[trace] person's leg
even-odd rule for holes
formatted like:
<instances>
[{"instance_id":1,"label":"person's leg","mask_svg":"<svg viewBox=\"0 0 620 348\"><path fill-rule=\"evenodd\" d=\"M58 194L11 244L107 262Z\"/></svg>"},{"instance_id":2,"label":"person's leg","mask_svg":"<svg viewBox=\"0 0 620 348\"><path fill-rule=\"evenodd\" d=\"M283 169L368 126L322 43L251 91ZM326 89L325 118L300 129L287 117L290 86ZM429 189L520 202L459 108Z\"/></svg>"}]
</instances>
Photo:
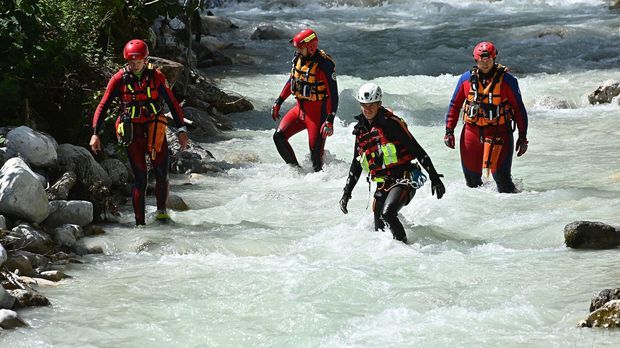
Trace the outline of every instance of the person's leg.
<instances>
[{"instance_id":1,"label":"person's leg","mask_svg":"<svg viewBox=\"0 0 620 348\"><path fill-rule=\"evenodd\" d=\"M397 185L388 191L381 212L381 217L389 227L393 235L393 238L406 243L407 239L406 233L402 224L398 218L398 213L403 207L409 203L413 195L411 194L413 189L409 186L403 185Z\"/></svg>"},{"instance_id":2,"label":"person's leg","mask_svg":"<svg viewBox=\"0 0 620 348\"><path fill-rule=\"evenodd\" d=\"M482 169L484 145L480 140L480 136L479 127L468 124L465 124L461 133L460 142L460 147L461 161L464 175L467 187L477 187L482 185Z\"/></svg>"},{"instance_id":3,"label":"person's leg","mask_svg":"<svg viewBox=\"0 0 620 348\"><path fill-rule=\"evenodd\" d=\"M374 222L374 227L375 231L382 230L383 232L385 228L385 224L381 217L381 213L383 209L384 203L387 196L387 192L380 190L378 187L374 194L373 208Z\"/></svg>"},{"instance_id":4,"label":"person's leg","mask_svg":"<svg viewBox=\"0 0 620 348\"><path fill-rule=\"evenodd\" d=\"M155 175L156 182L155 191L157 210L156 220L164 221L170 220L166 212L166 205L169 193L169 154L167 141L165 138L162 146L161 151L157 153L155 158L152 162L153 171Z\"/></svg>"},{"instance_id":5,"label":"person's leg","mask_svg":"<svg viewBox=\"0 0 620 348\"><path fill-rule=\"evenodd\" d=\"M497 186L498 192L503 193L516 193L517 191L511 176L511 168L514 151L514 140L511 132L500 135L503 140L503 144L498 161L497 170L492 173Z\"/></svg>"},{"instance_id":6,"label":"person's leg","mask_svg":"<svg viewBox=\"0 0 620 348\"><path fill-rule=\"evenodd\" d=\"M135 217L136 225L145 225L145 193L147 185L147 169L146 165L147 141L145 134L146 127L141 124L133 124L134 134L132 143L127 148L127 153L130 165L132 169L135 178L134 185L132 189L132 200L134 213Z\"/></svg>"},{"instance_id":7,"label":"person's leg","mask_svg":"<svg viewBox=\"0 0 620 348\"><path fill-rule=\"evenodd\" d=\"M320 102L305 103L306 110L305 124L308 132L309 147L313 168L315 172L321 171L323 164L323 155L325 140L320 133L320 126L321 128L323 102Z\"/></svg>"},{"instance_id":8,"label":"person's leg","mask_svg":"<svg viewBox=\"0 0 620 348\"><path fill-rule=\"evenodd\" d=\"M278 128L273 136L273 140L280 155L286 163L296 166L300 166L299 165L294 152L288 140L292 136L305 128L305 124L300 119L300 115L301 111L298 105L289 110L282 119Z\"/></svg>"}]
</instances>

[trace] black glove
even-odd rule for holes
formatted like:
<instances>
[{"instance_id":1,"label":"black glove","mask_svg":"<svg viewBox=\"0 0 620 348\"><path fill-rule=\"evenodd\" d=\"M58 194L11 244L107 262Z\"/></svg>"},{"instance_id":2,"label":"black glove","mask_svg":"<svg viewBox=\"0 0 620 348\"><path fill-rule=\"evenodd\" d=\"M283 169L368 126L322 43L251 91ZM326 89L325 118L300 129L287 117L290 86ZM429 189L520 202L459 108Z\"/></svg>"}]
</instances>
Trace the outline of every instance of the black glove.
<instances>
[{"instance_id":1,"label":"black glove","mask_svg":"<svg viewBox=\"0 0 620 348\"><path fill-rule=\"evenodd\" d=\"M340 208L343 213L346 214L348 213L347 206L348 202L351 197L351 195L345 192L342 197L339 203L340 204Z\"/></svg>"},{"instance_id":2,"label":"black glove","mask_svg":"<svg viewBox=\"0 0 620 348\"><path fill-rule=\"evenodd\" d=\"M517 158L521 156L527 151L528 147L528 141L525 134L519 134L519 137L516 143Z\"/></svg>"},{"instance_id":3,"label":"black glove","mask_svg":"<svg viewBox=\"0 0 620 348\"><path fill-rule=\"evenodd\" d=\"M438 174L431 177L431 184L432 182L431 190L432 194L437 196L437 199L441 199L443 196L445 192L445 187L440 178L444 176L442 174Z\"/></svg>"}]
</instances>

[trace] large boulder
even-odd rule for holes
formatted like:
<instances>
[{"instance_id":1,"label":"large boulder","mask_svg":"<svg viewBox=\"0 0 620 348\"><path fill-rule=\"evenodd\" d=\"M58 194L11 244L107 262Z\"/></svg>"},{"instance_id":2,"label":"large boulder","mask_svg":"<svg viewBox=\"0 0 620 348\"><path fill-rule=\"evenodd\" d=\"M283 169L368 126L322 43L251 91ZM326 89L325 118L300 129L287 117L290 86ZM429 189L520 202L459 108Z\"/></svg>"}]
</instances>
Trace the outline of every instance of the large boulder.
<instances>
[{"instance_id":1,"label":"large boulder","mask_svg":"<svg viewBox=\"0 0 620 348\"><path fill-rule=\"evenodd\" d=\"M9 309L13 308L15 302L15 298L12 296L6 291L2 285L0 285L0 310L5 309ZM2 321L1 317L0 321Z\"/></svg>"},{"instance_id":2,"label":"large boulder","mask_svg":"<svg viewBox=\"0 0 620 348\"><path fill-rule=\"evenodd\" d=\"M177 62L163 58L151 56L149 56L149 62L154 64L156 68L162 72L165 76L170 86L173 86L182 74L184 70L184 66Z\"/></svg>"},{"instance_id":3,"label":"large boulder","mask_svg":"<svg viewBox=\"0 0 620 348\"><path fill-rule=\"evenodd\" d=\"M590 104L594 104L611 103L612 99L620 94L620 83L616 82L611 84L599 86L595 91L588 95L588 99Z\"/></svg>"},{"instance_id":4,"label":"large boulder","mask_svg":"<svg viewBox=\"0 0 620 348\"><path fill-rule=\"evenodd\" d=\"M7 261L8 257L7 251L5 249L1 243L0 246L0 270L6 261Z\"/></svg>"},{"instance_id":5,"label":"large boulder","mask_svg":"<svg viewBox=\"0 0 620 348\"><path fill-rule=\"evenodd\" d=\"M216 126L217 121L207 112L201 109L189 106L182 108L186 118L192 121L190 126L192 136L199 136L208 137L217 136L221 135L221 132Z\"/></svg>"},{"instance_id":6,"label":"large boulder","mask_svg":"<svg viewBox=\"0 0 620 348\"><path fill-rule=\"evenodd\" d=\"M35 291L30 289L18 289L16 290L10 290L9 293L17 299L16 307L44 306L49 306L50 304L49 300Z\"/></svg>"},{"instance_id":7,"label":"large boulder","mask_svg":"<svg viewBox=\"0 0 620 348\"><path fill-rule=\"evenodd\" d=\"M580 221L576 221L565 226L564 231L564 236L566 245L571 248L588 249L608 249L617 247L620 243L620 231L614 227L600 222Z\"/></svg>"},{"instance_id":8,"label":"large boulder","mask_svg":"<svg viewBox=\"0 0 620 348\"><path fill-rule=\"evenodd\" d=\"M620 288L615 288L613 289L605 289L601 291L595 296L591 300L589 312L593 312L602 307L608 302L614 300L620 300Z\"/></svg>"},{"instance_id":9,"label":"large boulder","mask_svg":"<svg viewBox=\"0 0 620 348\"><path fill-rule=\"evenodd\" d=\"M70 171L64 173L52 186L47 189L48 195L48 200L52 201L55 200L66 200L68 197L71 190L75 185L77 181L77 176L74 172Z\"/></svg>"},{"instance_id":10,"label":"large boulder","mask_svg":"<svg viewBox=\"0 0 620 348\"><path fill-rule=\"evenodd\" d=\"M0 229L7 229L7 225L8 226L6 218L2 215L0 213Z\"/></svg>"},{"instance_id":11,"label":"large boulder","mask_svg":"<svg viewBox=\"0 0 620 348\"><path fill-rule=\"evenodd\" d=\"M49 209L47 195L43 187L38 180L37 177L28 166L21 158L16 157L9 160L4 164L0 170L0 213L10 215L27 220L32 222L39 223L48 217Z\"/></svg>"},{"instance_id":12,"label":"large boulder","mask_svg":"<svg viewBox=\"0 0 620 348\"><path fill-rule=\"evenodd\" d=\"M210 33L216 33L227 32L239 28L237 25L233 24L231 20L227 18L211 15L201 16L202 23L206 23L207 28Z\"/></svg>"},{"instance_id":13,"label":"large boulder","mask_svg":"<svg viewBox=\"0 0 620 348\"><path fill-rule=\"evenodd\" d=\"M600 308L589 314L587 319L577 324L581 327L592 327L615 328L620 328L620 300L613 300L606 303Z\"/></svg>"},{"instance_id":14,"label":"large boulder","mask_svg":"<svg viewBox=\"0 0 620 348\"><path fill-rule=\"evenodd\" d=\"M105 170L108 174L111 180L111 185L118 187L123 186L127 184L129 179L129 173L127 168L125 164L118 159L112 158L100 162L100 164Z\"/></svg>"},{"instance_id":15,"label":"large boulder","mask_svg":"<svg viewBox=\"0 0 620 348\"><path fill-rule=\"evenodd\" d=\"M59 200L49 202L49 210L50 212L48 217L44 222L46 226L55 227L65 224L77 224L75 225L85 226L89 224L93 221L93 202L73 200L71 201Z\"/></svg>"},{"instance_id":16,"label":"large boulder","mask_svg":"<svg viewBox=\"0 0 620 348\"><path fill-rule=\"evenodd\" d=\"M5 329L11 329L28 326L18 315L17 313L11 310L7 309L0 309L0 328Z\"/></svg>"},{"instance_id":17,"label":"large boulder","mask_svg":"<svg viewBox=\"0 0 620 348\"><path fill-rule=\"evenodd\" d=\"M18 156L22 157L29 164L34 167L55 167L57 163L57 149L58 145L52 137L46 134L35 131L26 126L21 126L10 131L7 135L6 142L8 153L11 157Z\"/></svg>"},{"instance_id":18,"label":"large boulder","mask_svg":"<svg viewBox=\"0 0 620 348\"><path fill-rule=\"evenodd\" d=\"M288 39L294 36L290 33L284 30L276 28L270 24L260 24L255 30L250 37L251 40L273 40Z\"/></svg>"},{"instance_id":19,"label":"large boulder","mask_svg":"<svg viewBox=\"0 0 620 348\"><path fill-rule=\"evenodd\" d=\"M60 168L60 172L65 172L72 171L76 173L78 182L88 187L99 181L104 185L109 187L111 183L110 177L101 165L97 162L86 148L77 146L70 144L61 144L58 148L58 160Z\"/></svg>"}]
</instances>

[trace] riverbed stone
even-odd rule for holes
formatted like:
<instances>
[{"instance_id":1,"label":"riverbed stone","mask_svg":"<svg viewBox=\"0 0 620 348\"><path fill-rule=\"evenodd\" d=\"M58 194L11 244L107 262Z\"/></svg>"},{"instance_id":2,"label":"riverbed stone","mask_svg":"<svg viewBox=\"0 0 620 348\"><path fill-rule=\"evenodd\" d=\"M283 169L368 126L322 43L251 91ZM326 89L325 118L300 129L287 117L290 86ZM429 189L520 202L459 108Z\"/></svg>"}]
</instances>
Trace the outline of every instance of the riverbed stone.
<instances>
[{"instance_id":1,"label":"riverbed stone","mask_svg":"<svg viewBox=\"0 0 620 348\"><path fill-rule=\"evenodd\" d=\"M76 173L78 182L88 187L89 187L97 182L101 182L105 186L109 187L111 183L110 177L102 166L95 160L90 152L86 148L69 144L61 144L58 148L58 161L60 172L65 172L72 171Z\"/></svg>"},{"instance_id":2,"label":"riverbed stone","mask_svg":"<svg viewBox=\"0 0 620 348\"><path fill-rule=\"evenodd\" d=\"M581 327L591 327L614 328L620 328L620 300L613 300L606 303L600 308L589 314L587 318L583 321L578 324Z\"/></svg>"},{"instance_id":3,"label":"riverbed stone","mask_svg":"<svg viewBox=\"0 0 620 348\"><path fill-rule=\"evenodd\" d=\"M8 133L6 138L7 152L11 158L18 155L33 167L45 167L52 168L57 165L57 150L58 144L51 136L34 130L26 126L21 126L12 130Z\"/></svg>"},{"instance_id":4,"label":"riverbed stone","mask_svg":"<svg viewBox=\"0 0 620 348\"><path fill-rule=\"evenodd\" d=\"M46 306L48 306L51 304L47 298L35 291L30 289L17 289L15 290L10 290L8 291L12 296L16 298L16 307Z\"/></svg>"},{"instance_id":5,"label":"riverbed stone","mask_svg":"<svg viewBox=\"0 0 620 348\"><path fill-rule=\"evenodd\" d=\"M57 270L51 270L49 271L45 271L40 273L40 277L42 278L50 281L57 282L63 279L70 278L72 278L61 271Z\"/></svg>"},{"instance_id":6,"label":"riverbed stone","mask_svg":"<svg viewBox=\"0 0 620 348\"><path fill-rule=\"evenodd\" d=\"M5 330L14 329L20 327L24 327L28 326L27 323L22 320L16 312L8 309L0 309L0 327Z\"/></svg>"},{"instance_id":7,"label":"riverbed stone","mask_svg":"<svg viewBox=\"0 0 620 348\"><path fill-rule=\"evenodd\" d=\"M4 164L0 170L0 213L1 213L24 219L31 222L40 223L48 216L49 210L47 195L43 187L32 170L28 166L21 158L16 157L9 160Z\"/></svg>"},{"instance_id":8,"label":"riverbed stone","mask_svg":"<svg viewBox=\"0 0 620 348\"><path fill-rule=\"evenodd\" d=\"M2 246L4 245L0 244L0 268L2 267L7 260L8 259L8 255L6 249Z\"/></svg>"},{"instance_id":9,"label":"riverbed stone","mask_svg":"<svg viewBox=\"0 0 620 348\"><path fill-rule=\"evenodd\" d=\"M612 289L606 289L602 290L595 296L591 300L590 308L590 312L593 312L598 309L604 306L608 302L614 300L620 300L620 288L616 288Z\"/></svg>"},{"instance_id":10,"label":"riverbed stone","mask_svg":"<svg viewBox=\"0 0 620 348\"><path fill-rule=\"evenodd\" d=\"M170 194L167 199L166 206L169 210L170 209L178 211L185 211L190 210L190 208L183 199L183 198L177 195L171 194Z\"/></svg>"},{"instance_id":11,"label":"riverbed stone","mask_svg":"<svg viewBox=\"0 0 620 348\"><path fill-rule=\"evenodd\" d=\"M9 309L13 308L16 300L13 296L6 291L2 285L0 285L0 309Z\"/></svg>"},{"instance_id":12,"label":"riverbed stone","mask_svg":"<svg viewBox=\"0 0 620 348\"><path fill-rule=\"evenodd\" d=\"M600 86L594 91L588 95L588 100L592 105L597 104L610 103L616 96L620 95L620 82L615 82L617 83L613 83Z\"/></svg>"},{"instance_id":13,"label":"riverbed stone","mask_svg":"<svg viewBox=\"0 0 620 348\"><path fill-rule=\"evenodd\" d=\"M49 201L49 216L44 222L45 225L52 227L56 227L65 224L74 224L82 226L85 226L89 224L93 221L93 203L88 201L78 200L67 201L63 200Z\"/></svg>"},{"instance_id":14,"label":"riverbed stone","mask_svg":"<svg viewBox=\"0 0 620 348\"><path fill-rule=\"evenodd\" d=\"M564 231L564 236L566 245L571 248L586 249L609 249L617 247L620 243L620 231L614 227L601 222L581 221L575 221L565 226Z\"/></svg>"},{"instance_id":15,"label":"riverbed stone","mask_svg":"<svg viewBox=\"0 0 620 348\"><path fill-rule=\"evenodd\" d=\"M67 248L74 251L76 244L77 240L77 236L81 234L81 228L79 225L71 224L64 224L56 228L50 233L57 246L61 249Z\"/></svg>"},{"instance_id":16,"label":"riverbed stone","mask_svg":"<svg viewBox=\"0 0 620 348\"><path fill-rule=\"evenodd\" d=\"M14 272L20 275L34 276L35 274L32 264L29 259L25 256L21 255L11 255L5 263L6 268L11 272Z\"/></svg>"},{"instance_id":17,"label":"riverbed stone","mask_svg":"<svg viewBox=\"0 0 620 348\"><path fill-rule=\"evenodd\" d=\"M33 252L33 253L45 255L53 252L53 242L47 234L38 230L27 224L20 224L12 229L11 231L4 239L10 249L16 249Z\"/></svg>"}]
</instances>

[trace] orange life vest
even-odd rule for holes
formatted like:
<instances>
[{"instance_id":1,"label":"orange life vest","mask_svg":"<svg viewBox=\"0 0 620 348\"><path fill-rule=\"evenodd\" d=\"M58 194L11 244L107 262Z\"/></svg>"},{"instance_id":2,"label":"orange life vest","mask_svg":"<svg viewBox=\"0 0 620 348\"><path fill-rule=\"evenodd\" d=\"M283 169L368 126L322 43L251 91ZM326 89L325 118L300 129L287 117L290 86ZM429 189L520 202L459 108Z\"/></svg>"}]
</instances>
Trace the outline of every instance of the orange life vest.
<instances>
[{"instance_id":1,"label":"orange life vest","mask_svg":"<svg viewBox=\"0 0 620 348\"><path fill-rule=\"evenodd\" d=\"M463 113L464 122L480 126L501 125L509 122L512 118L514 112L507 98L501 101L501 92L500 88L507 68L497 63L495 75L491 78L491 82L484 88L479 80L479 72L477 67L471 70L470 85L470 89L464 106Z\"/></svg>"},{"instance_id":2,"label":"orange life vest","mask_svg":"<svg viewBox=\"0 0 620 348\"><path fill-rule=\"evenodd\" d=\"M317 75L318 62L315 60L302 60L301 56L299 55L294 58L291 74L291 92L297 99L313 101L322 100L327 98L327 82L323 80L318 80ZM322 50L319 50L320 57L317 59L327 59L333 62L332 58Z\"/></svg>"}]
</instances>

